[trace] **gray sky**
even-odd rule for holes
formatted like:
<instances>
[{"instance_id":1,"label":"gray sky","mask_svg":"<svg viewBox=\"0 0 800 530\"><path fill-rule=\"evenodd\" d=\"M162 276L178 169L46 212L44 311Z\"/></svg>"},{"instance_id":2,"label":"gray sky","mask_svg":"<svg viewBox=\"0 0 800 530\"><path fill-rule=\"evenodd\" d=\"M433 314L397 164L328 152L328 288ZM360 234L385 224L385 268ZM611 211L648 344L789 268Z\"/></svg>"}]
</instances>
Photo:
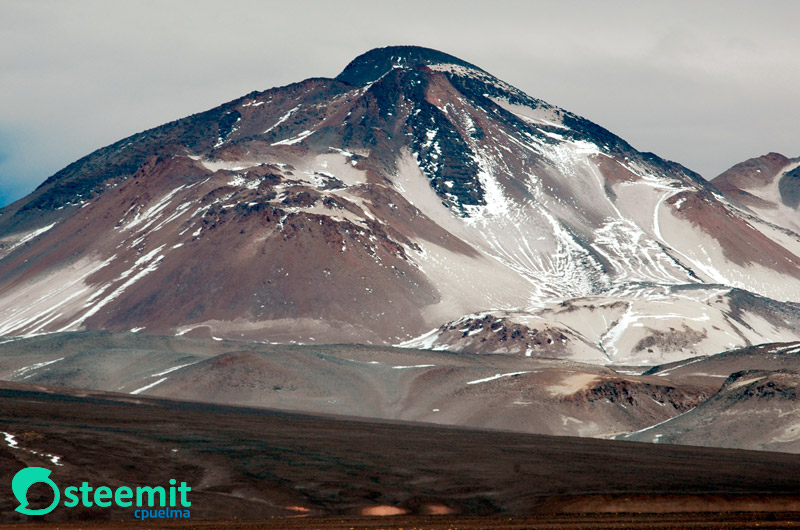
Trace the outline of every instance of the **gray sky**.
<instances>
[{"instance_id":1,"label":"gray sky","mask_svg":"<svg viewBox=\"0 0 800 530\"><path fill-rule=\"evenodd\" d=\"M25 195L58 169L100 147L137 132L212 107L250 92L314 77L335 77L353 57L371 48L394 44L415 44L443 50L475 64L530 94L593 120L642 149L681 163L711 178L739 161L775 150L789 156L800 156L800 31L800 2L792 1L522 1L285 1L160 1L0 0L0 206Z\"/></svg>"}]
</instances>

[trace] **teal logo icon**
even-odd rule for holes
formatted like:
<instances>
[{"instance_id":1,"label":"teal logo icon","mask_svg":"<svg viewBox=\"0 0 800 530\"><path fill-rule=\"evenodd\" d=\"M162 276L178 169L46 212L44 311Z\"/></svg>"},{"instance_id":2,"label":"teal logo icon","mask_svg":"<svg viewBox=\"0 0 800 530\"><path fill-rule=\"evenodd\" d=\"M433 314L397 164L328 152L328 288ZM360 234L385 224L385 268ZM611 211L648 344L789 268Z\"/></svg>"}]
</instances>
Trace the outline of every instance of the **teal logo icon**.
<instances>
[{"instance_id":1,"label":"teal logo icon","mask_svg":"<svg viewBox=\"0 0 800 530\"><path fill-rule=\"evenodd\" d=\"M60 491L56 484L49 478L51 471L45 468L37 467L29 467L19 471L12 480L12 491L19 503L16 511L28 515L44 515L50 513L57 505L60 499ZM52 489L54 493L54 499L48 507L41 509L28 509L27 491L33 485L40 482L48 484Z\"/></svg>"},{"instance_id":2,"label":"teal logo icon","mask_svg":"<svg viewBox=\"0 0 800 530\"><path fill-rule=\"evenodd\" d=\"M190 508L192 504L187 497L192 488L185 482L179 482L175 479L169 479L168 486L139 486L133 487L123 486L113 489L108 486L94 487L85 481L79 486L64 487L64 508L71 508L81 505L88 508L94 506L106 508L115 504L122 508L135 507L134 517L141 520L157 518L162 519L191 518ZM16 511L26 515L46 515L54 510L61 499L61 490L50 478L51 470L39 467L29 467L18 471L12 480L12 491L19 503ZM38 483L45 483L53 490L54 498L49 507L38 509L30 509L27 495L30 487Z\"/></svg>"}]
</instances>

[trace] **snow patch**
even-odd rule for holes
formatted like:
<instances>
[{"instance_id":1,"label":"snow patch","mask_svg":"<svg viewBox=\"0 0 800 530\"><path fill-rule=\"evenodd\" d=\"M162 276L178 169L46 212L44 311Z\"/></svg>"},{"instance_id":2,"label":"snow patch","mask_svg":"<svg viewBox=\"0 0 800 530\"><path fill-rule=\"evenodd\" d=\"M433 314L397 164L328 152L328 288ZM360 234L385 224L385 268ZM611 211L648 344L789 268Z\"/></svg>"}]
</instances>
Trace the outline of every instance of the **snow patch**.
<instances>
[{"instance_id":1,"label":"snow patch","mask_svg":"<svg viewBox=\"0 0 800 530\"><path fill-rule=\"evenodd\" d=\"M265 130L263 134L269 133L271 131L276 127L287 120L288 118L302 106L302 104L300 104L290 110L285 114L279 118L277 122L267 129Z\"/></svg>"},{"instance_id":2,"label":"snow patch","mask_svg":"<svg viewBox=\"0 0 800 530\"><path fill-rule=\"evenodd\" d=\"M26 379L32 376L34 374L24 375L28 373L28 372L35 371L60 361L64 360L65 356L54 360L38 363L25 367L19 369L14 371L13 378L18 378Z\"/></svg>"},{"instance_id":3,"label":"snow patch","mask_svg":"<svg viewBox=\"0 0 800 530\"><path fill-rule=\"evenodd\" d=\"M142 387L130 392L130 394L135 395L137 395L141 393L162 383L168 379L169 378L165 377L163 378L158 380L154 382L143 387Z\"/></svg>"},{"instance_id":4,"label":"snow patch","mask_svg":"<svg viewBox=\"0 0 800 530\"><path fill-rule=\"evenodd\" d=\"M487 382L503 378L510 377L514 377L519 375L531 373L536 373L532 371L520 371L518 372L514 372L501 374L497 374L493 376L486 378L470 381L465 384L472 385Z\"/></svg>"},{"instance_id":5,"label":"snow patch","mask_svg":"<svg viewBox=\"0 0 800 530\"><path fill-rule=\"evenodd\" d=\"M300 142L306 138L312 135L316 131L305 130L296 136L292 138L287 139L270 144L272 146L287 145L285 146L293 145Z\"/></svg>"},{"instance_id":6,"label":"snow patch","mask_svg":"<svg viewBox=\"0 0 800 530\"><path fill-rule=\"evenodd\" d=\"M197 362L188 363L176 366L168 369L162 372L156 373L151 375L150 377L159 377L173 372L185 367L187 367L197 363L200 361L195 361Z\"/></svg>"}]
</instances>

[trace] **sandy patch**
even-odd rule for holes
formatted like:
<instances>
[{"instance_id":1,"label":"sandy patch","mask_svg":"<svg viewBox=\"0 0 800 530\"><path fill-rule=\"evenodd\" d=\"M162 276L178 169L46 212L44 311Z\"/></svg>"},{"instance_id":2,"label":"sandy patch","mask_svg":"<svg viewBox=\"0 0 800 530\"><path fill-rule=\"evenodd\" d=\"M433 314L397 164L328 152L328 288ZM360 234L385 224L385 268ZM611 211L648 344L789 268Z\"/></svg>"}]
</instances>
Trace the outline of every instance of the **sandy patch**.
<instances>
[{"instance_id":1,"label":"sandy patch","mask_svg":"<svg viewBox=\"0 0 800 530\"><path fill-rule=\"evenodd\" d=\"M452 509L444 505L438 504L429 504L424 507L424 513L428 515L449 515L455 512Z\"/></svg>"},{"instance_id":2,"label":"sandy patch","mask_svg":"<svg viewBox=\"0 0 800 530\"><path fill-rule=\"evenodd\" d=\"M597 374L578 373L566 376L562 379L560 384L548 386L546 390L555 396L564 396L571 395L589 386L589 385L600 378Z\"/></svg>"},{"instance_id":3,"label":"sandy patch","mask_svg":"<svg viewBox=\"0 0 800 530\"><path fill-rule=\"evenodd\" d=\"M409 511L395 506L383 505L378 506L369 507L361 510L361 515L370 516L387 516L404 515Z\"/></svg>"},{"instance_id":4,"label":"sandy patch","mask_svg":"<svg viewBox=\"0 0 800 530\"><path fill-rule=\"evenodd\" d=\"M304 518L309 516L311 509L300 506L290 505L292 506L285 506L284 508L291 511L296 513L298 515L288 516L291 518Z\"/></svg>"},{"instance_id":5,"label":"sandy patch","mask_svg":"<svg viewBox=\"0 0 800 530\"><path fill-rule=\"evenodd\" d=\"M740 380L733 383L728 387L728 390L731 390L742 387L757 381L767 376L762 375L757 377L745 379Z\"/></svg>"}]
</instances>

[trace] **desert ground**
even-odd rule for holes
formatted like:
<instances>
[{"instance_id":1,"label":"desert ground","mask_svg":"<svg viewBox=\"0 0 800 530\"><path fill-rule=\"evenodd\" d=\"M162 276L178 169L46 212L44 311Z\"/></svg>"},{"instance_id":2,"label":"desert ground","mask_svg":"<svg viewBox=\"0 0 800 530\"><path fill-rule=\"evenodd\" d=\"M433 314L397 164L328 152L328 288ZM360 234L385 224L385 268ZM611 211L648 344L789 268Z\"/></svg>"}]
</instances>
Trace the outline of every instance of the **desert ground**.
<instances>
[{"instance_id":1,"label":"desert ground","mask_svg":"<svg viewBox=\"0 0 800 530\"><path fill-rule=\"evenodd\" d=\"M136 522L130 508L59 508L35 520L14 512L9 479L0 484L1 522L16 528L415 528L726 528L790 528L800 525L800 457L790 454L677 446L552 436L296 413L10 383L1 383L0 431L13 437L15 444L0 443L0 469L7 478L26 465L50 467L56 484L157 485L174 478L191 484L192 520ZM32 507L49 504L48 489L34 490L28 492Z\"/></svg>"}]
</instances>

